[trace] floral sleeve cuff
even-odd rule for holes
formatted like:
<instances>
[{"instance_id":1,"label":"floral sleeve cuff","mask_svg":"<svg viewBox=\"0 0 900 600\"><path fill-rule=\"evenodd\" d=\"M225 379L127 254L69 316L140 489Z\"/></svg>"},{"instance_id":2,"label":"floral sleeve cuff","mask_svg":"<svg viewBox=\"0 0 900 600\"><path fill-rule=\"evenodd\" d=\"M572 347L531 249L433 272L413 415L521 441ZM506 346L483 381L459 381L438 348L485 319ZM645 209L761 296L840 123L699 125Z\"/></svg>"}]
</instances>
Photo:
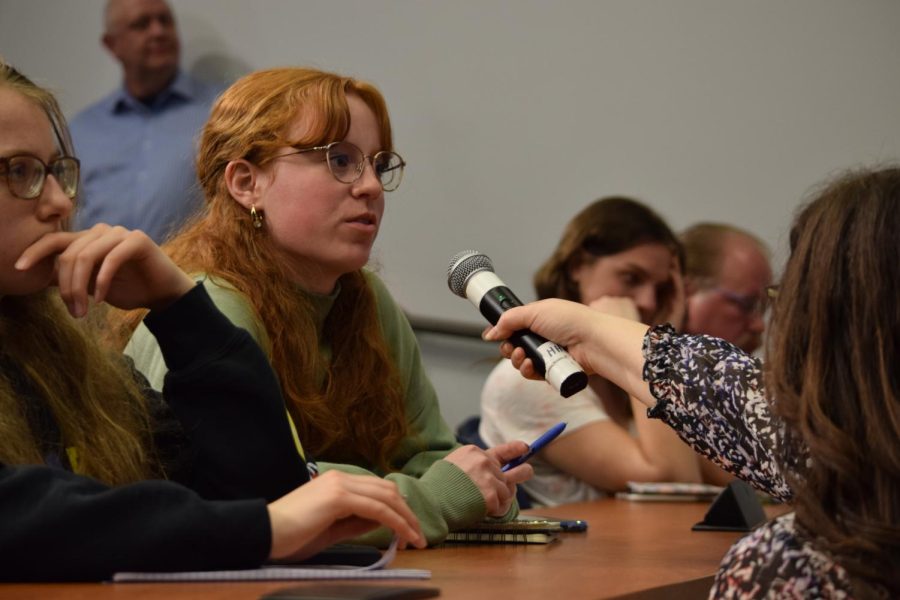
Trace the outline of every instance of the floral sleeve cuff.
<instances>
[{"instance_id":1,"label":"floral sleeve cuff","mask_svg":"<svg viewBox=\"0 0 900 600\"><path fill-rule=\"evenodd\" d=\"M654 326L649 329L644 338L642 350L645 361L642 378L649 383L650 392L657 401L653 407L649 408L647 414L649 418L660 419L666 412L673 386L671 378L667 376L672 367L670 353L674 347L673 338L676 334L675 330L669 323Z\"/></svg>"}]
</instances>

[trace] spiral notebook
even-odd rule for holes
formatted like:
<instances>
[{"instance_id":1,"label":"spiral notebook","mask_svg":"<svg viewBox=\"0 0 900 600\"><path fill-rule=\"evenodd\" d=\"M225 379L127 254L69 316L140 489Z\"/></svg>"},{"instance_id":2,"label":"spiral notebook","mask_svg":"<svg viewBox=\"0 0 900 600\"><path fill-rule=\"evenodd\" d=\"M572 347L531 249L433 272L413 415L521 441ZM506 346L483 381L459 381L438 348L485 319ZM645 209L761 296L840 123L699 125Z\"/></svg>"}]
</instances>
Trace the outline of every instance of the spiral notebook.
<instances>
[{"instance_id":1,"label":"spiral notebook","mask_svg":"<svg viewBox=\"0 0 900 600\"><path fill-rule=\"evenodd\" d=\"M459 531L448 534L444 544L461 543L474 544L547 544L555 541L558 537L556 533L542 532L528 532L524 531L512 532L478 531Z\"/></svg>"},{"instance_id":2,"label":"spiral notebook","mask_svg":"<svg viewBox=\"0 0 900 600\"><path fill-rule=\"evenodd\" d=\"M395 537L379 561L367 566L356 567L343 565L320 566L270 565L258 569L180 572L120 572L113 575L112 581L116 583L137 582L199 582L244 581L309 580L350 579L431 579L431 571L419 569L384 569L396 556L398 541Z\"/></svg>"},{"instance_id":3,"label":"spiral notebook","mask_svg":"<svg viewBox=\"0 0 900 600\"><path fill-rule=\"evenodd\" d=\"M520 517L508 522L485 522L449 533L444 543L449 544L457 543L508 544L548 544L558 539L558 533L563 530L559 521L550 519L527 517Z\"/></svg>"}]
</instances>

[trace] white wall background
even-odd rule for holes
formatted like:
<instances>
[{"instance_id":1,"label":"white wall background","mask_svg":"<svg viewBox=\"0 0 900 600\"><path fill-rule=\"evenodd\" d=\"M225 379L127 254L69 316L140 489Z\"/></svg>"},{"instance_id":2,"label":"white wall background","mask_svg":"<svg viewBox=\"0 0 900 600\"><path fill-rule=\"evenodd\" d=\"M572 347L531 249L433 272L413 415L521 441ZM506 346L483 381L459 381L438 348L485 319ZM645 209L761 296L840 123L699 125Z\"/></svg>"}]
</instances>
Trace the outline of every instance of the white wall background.
<instances>
[{"instance_id":1,"label":"white wall background","mask_svg":"<svg viewBox=\"0 0 900 600\"><path fill-rule=\"evenodd\" d=\"M562 0L360 0L304 1L172 0L182 35L185 68L208 78L233 78L254 69L280 65L310 65L368 79L381 88L391 108L397 148L410 164L402 188L391 196L375 255L387 283L403 306L413 314L480 323L474 308L446 291L446 261L457 251L471 247L491 255L499 274L524 300L531 299L530 273L554 246L565 222L584 205L601 195L626 194L646 200L679 229L698 220L727 220L754 231L775 249L777 264L784 257L784 237L792 214L809 186L839 169L900 159L900 3L893 0ZM102 0L0 0L0 55L57 92L69 115L118 85L119 69L100 47ZM477 394L488 366L476 360L495 351L476 342L455 342L422 337L426 361L439 388L450 424L477 410Z\"/></svg>"}]
</instances>

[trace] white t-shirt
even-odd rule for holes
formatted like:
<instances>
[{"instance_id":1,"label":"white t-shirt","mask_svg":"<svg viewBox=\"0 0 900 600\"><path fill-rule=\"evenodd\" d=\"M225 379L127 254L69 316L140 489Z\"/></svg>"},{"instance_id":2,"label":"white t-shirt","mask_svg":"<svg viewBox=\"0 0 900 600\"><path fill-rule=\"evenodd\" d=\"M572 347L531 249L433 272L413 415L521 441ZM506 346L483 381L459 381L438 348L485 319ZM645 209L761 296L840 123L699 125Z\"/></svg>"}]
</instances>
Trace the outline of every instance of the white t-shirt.
<instances>
[{"instance_id":1,"label":"white t-shirt","mask_svg":"<svg viewBox=\"0 0 900 600\"><path fill-rule=\"evenodd\" d=\"M556 423L563 421L568 424L560 437L571 434L584 425L609 419L600 399L590 386L568 398L564 398L546 382L524 379L508 360L502 360L489 375L482 390L479 434L489 447L509 441L520 440L531 443ZM534 478L520 485L540 504L550 506L564 503L588 501L603 497L604 493L585 482L548 464L536 456L530 461L535 471Z\"/></svg>"}]
</instances>

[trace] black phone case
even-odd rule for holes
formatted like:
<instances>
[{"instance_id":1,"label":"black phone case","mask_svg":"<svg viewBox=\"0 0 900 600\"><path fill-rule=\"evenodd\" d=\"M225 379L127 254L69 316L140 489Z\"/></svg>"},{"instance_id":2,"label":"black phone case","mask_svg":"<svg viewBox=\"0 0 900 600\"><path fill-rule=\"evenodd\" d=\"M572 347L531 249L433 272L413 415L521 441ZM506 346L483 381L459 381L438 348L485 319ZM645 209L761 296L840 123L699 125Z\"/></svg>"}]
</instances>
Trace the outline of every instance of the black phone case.
<instances>
[{"instance_id":1,"label":"black phone case","mask_svg":"<svg viewBox=\"0 0 900 600\"><path fill-rule=\"evenodd\" d=\"M338 544L329 547L318 553L299 562L299 564L308 565L336 565L359 566L368 566L378 561L381 557L381 552L377 548L370 546L350 544Z\"/></svg>"}]
</instances>

